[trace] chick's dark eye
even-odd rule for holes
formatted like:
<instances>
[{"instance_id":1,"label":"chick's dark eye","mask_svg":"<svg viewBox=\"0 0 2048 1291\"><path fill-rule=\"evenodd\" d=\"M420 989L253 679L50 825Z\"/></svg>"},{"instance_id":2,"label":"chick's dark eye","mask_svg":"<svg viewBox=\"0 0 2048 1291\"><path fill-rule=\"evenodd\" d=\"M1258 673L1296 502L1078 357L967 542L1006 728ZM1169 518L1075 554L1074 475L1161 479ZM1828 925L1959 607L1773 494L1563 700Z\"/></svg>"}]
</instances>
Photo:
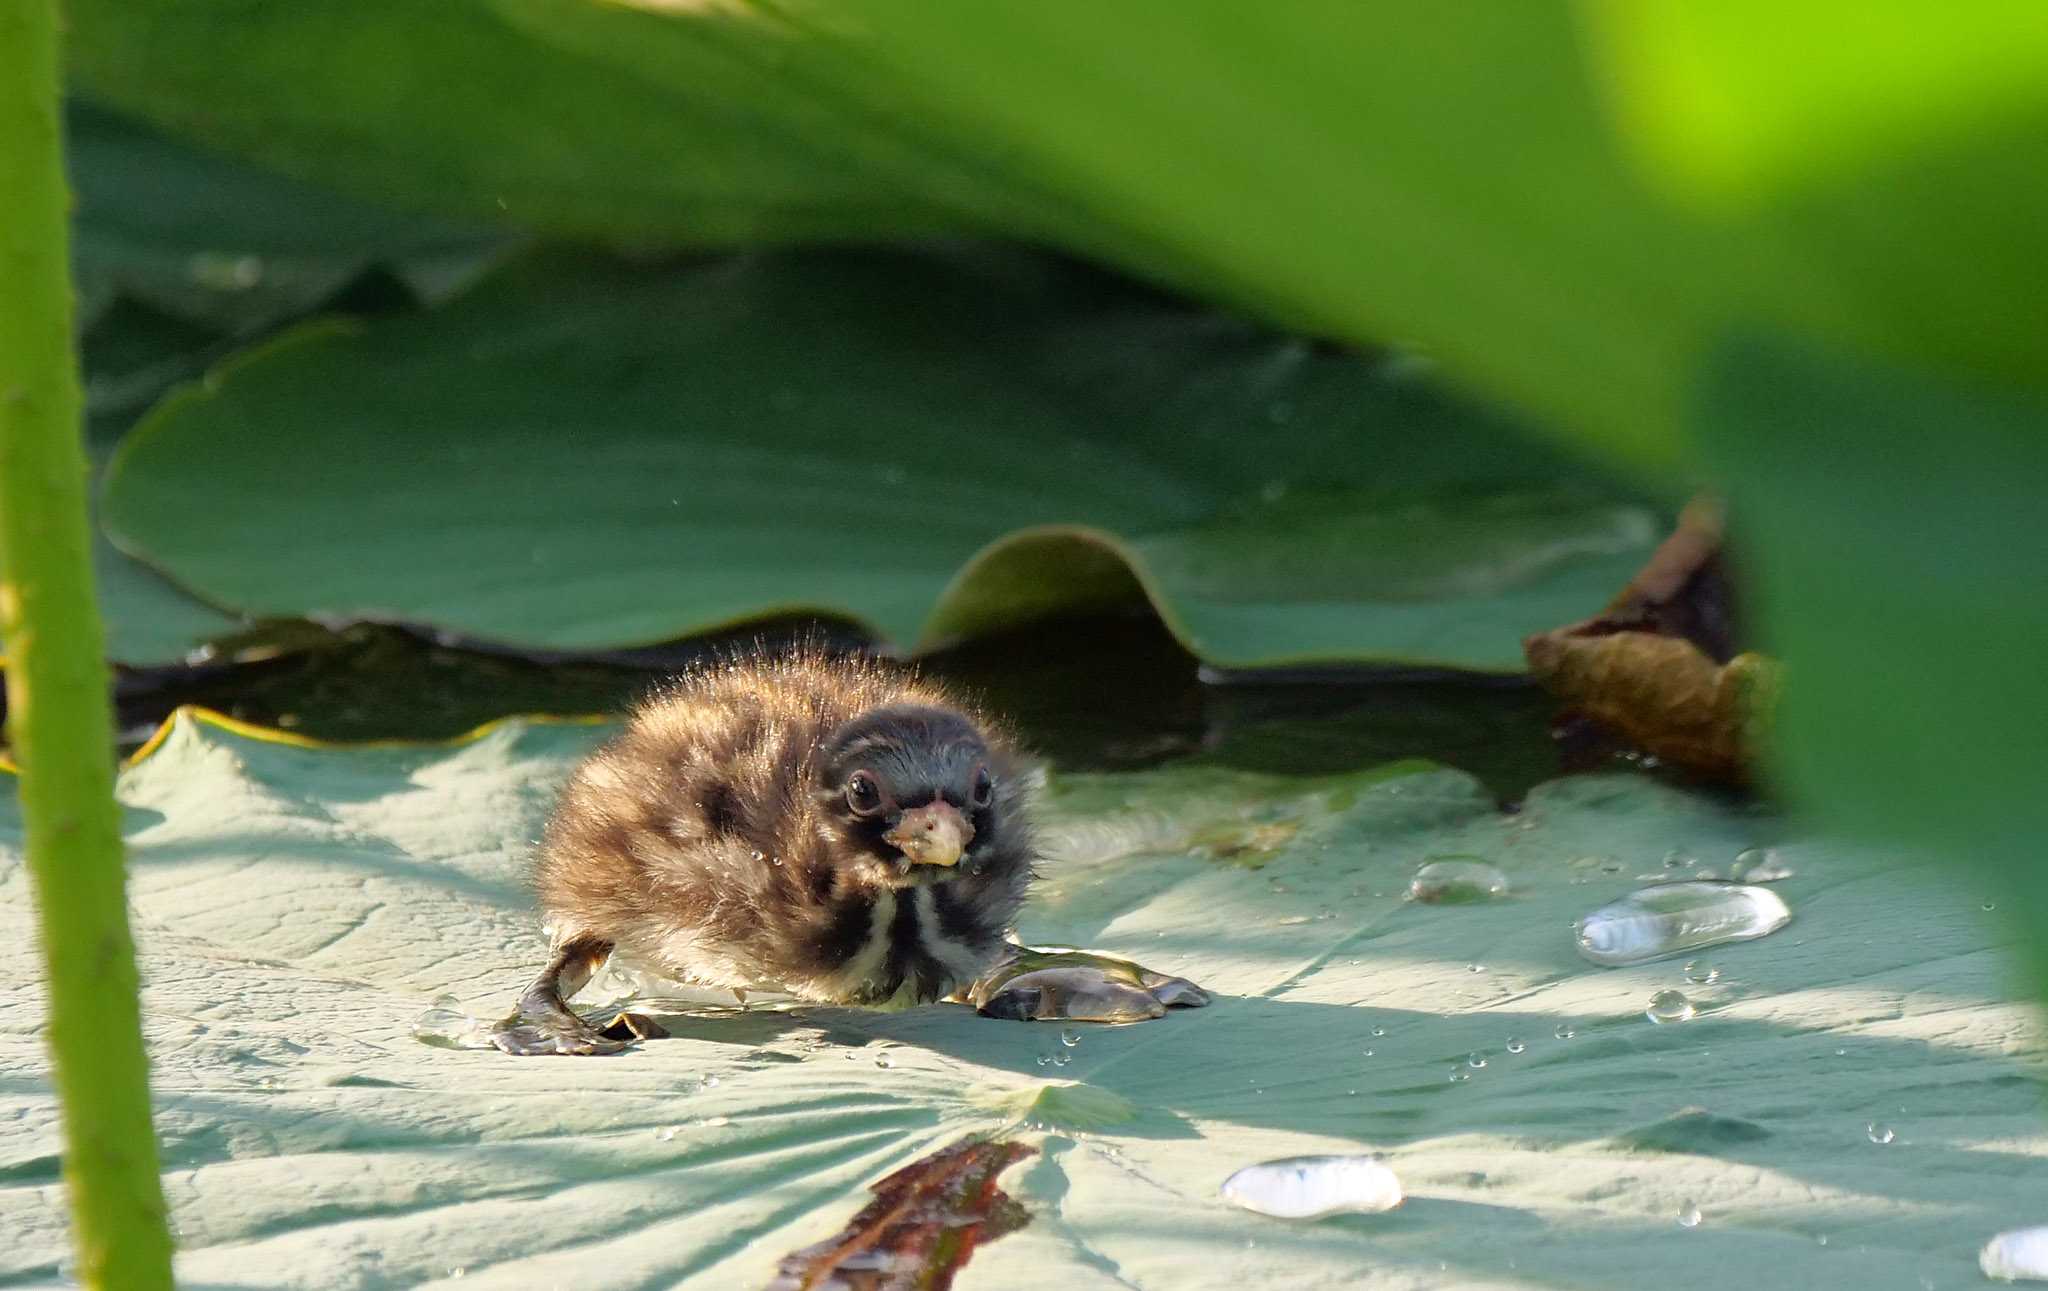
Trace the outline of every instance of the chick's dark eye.
<instances>
[{"instance_id":1,"label":"chick's dark eye","mask_svg":"<svg viewBox=\"0 0 2048 1291\"><path fill-rule=\"evenodd\" d=\"M971 793L972 804L978 808L988 807L992 802L994 789L993 780L990 772L986 766L978 766L972 780Z\"/></svg>"},{"instance_id":2,"label":"chick's dark eye","mask_svg":"<svg viewBox=\"0 0 2048 1291\"><path fill-rule=\"evenodd\" d=\"M857 771L849 778L846 787L846 796L849 807L858 815L871 815L881 810L883 803L883 796L879 785L871 775L863 771Z\"/></svg>"}]
</instances>

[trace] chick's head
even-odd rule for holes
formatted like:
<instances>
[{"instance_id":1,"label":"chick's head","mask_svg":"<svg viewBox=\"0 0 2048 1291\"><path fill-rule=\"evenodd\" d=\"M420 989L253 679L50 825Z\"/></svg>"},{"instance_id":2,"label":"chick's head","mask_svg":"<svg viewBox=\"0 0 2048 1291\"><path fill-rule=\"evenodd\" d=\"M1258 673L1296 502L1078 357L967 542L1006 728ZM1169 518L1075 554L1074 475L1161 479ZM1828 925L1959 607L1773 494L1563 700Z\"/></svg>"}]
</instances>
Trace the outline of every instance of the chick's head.
<instances>
[{"instance_id":1,"label":"chick's head","mask_svg":"<svg viewBox=\"0 0 2048 1291\"><path fill-rule=\"evenodd\" d=\"M839 727L824 742L818 789L824 829L841 854L872 879L896 887L926 886L981 873L990 865L1004 862L1015 849L1005 845L1020 806L1007 752L964 713L940 706L895 704L874 708Z\"/></svg>"}]
</instances>

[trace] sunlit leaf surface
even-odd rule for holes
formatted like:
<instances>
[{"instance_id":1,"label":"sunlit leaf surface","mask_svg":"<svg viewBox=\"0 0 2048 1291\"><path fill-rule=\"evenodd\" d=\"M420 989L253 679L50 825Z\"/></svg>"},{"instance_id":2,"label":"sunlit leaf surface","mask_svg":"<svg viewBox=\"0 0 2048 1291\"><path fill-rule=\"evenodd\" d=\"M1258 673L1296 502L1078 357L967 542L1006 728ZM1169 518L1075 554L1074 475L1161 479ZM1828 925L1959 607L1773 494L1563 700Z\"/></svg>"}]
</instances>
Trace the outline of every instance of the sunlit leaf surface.
<instances>
[{"instance_id":1,"label":"sunlit leaf surface","mask_svg":"<svg viewBox=\"0 0 2048 1291\"><path fill-rule=\"evenodd\" d=\"M1213 1006L1130 1027L1063 1028L983 1019L956 1005L885 1014L829 1009L668 1016L677 1037L610 1059L525 1059L422 1045L408 1028L444 992L481 1018L506 1006L543 950L519 877L555 785L603 728L509 725L455 748L309 749L253 739L188 719L123 779L166 1177L187 1285L382 1289L465 1275L464 1286L759 1286L784 1254L827 1238L868 1201L867 1184L968 1132L1009 1128L1044 1151L1002 1182L1034 1222L977 1252L960 1285L981 1288L1469 1285L1622 1288L1685 1282L1710 1263L1718 1280L1764 1285L1967 1281L1986 1236L2039 1220L2041 1035L2011 1002L1986 894L1892 852L1862 854L1640 778L1608 775L1551 782L1507 816L1463 773L1422 768L1296 780L1209 767L1051 777L1046 815L1053 861L1020 931L1034 941L1090 945L1193 977L1218 994ZM1 815L13 1027L0 1038L0 1070L16 1109L0 1133L1 1278L50 1281L63 1254L55 1108L45 1083L17 826ZM1573 953L1569 920L1655 876L1716 868L1756 843L1775 844L1794 923L1764 940L1638 968L1601 970ZM1293 1225L1225 1207L1217 1186L1240 1165L1308 1152L1381 1152L1410 1195L1395 1212ZM1407 879L1430 856L1483 857L1511 880L1508 898L1453 907L1405 902ZM1686 992L1701 1016L1657 1026L1643 1012L1657 990ZM1268 852L1256 869L1216 852L1232 834Z\"/></svg>"}]
</instances>

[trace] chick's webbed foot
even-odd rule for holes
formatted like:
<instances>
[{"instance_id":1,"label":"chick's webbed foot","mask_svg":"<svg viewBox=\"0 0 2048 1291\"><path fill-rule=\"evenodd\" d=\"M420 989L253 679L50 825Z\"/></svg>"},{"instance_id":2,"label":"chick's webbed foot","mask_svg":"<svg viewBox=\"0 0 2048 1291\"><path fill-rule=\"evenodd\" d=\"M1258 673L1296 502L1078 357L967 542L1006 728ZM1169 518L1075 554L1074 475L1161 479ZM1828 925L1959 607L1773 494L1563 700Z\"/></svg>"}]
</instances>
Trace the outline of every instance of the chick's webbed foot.
<instances>
[{"instance_id":1,"label":"chick's webbed foot","mask_svg":"<svg viewBox=\"0 0 2048 1291\"><path fill-rule=\"evenodd\" d=\"M1126 960L1070 949L1015 946L998 964L967 990L966 998L982 1015L1013 1020L1123 1023L1163 1017L1170 1008L1206 1006L1210 1001L1206 992L1187 979L1156 972Z\"/></svg>"},{"instance_id":2,"label":"chick's webbed foot","mask_svg":"<svg viewBox=\"0 0 2048 1291\"><path fill-rule=\"evenodd\" d=\"M491 1039L500 1051L517 1056L610 1054L623 1051L631 1046L631 1038L616 1038L565 1009L560 1016L541 1017L522 1012L500 1022L493 1030Z\"/></svg>"},{"instance_id":3,"label":"chick's webbed foot","mask_svg":"<svg viewBox=\"0 0 2048 1291\"><path fill-rule=\"evenodd\" d=\"M651 1019L638 1013L620 1012L602 1026L569 1010L564 999L583 987L611 953L610 943L578 938L563 945L533 985L523 995L515 1012L492 1028L492 1042L503 1052L517 1056L610 1054L624 1051L638 1040L666 1037L667 1032Z\"/></svg>"}]
</instances>

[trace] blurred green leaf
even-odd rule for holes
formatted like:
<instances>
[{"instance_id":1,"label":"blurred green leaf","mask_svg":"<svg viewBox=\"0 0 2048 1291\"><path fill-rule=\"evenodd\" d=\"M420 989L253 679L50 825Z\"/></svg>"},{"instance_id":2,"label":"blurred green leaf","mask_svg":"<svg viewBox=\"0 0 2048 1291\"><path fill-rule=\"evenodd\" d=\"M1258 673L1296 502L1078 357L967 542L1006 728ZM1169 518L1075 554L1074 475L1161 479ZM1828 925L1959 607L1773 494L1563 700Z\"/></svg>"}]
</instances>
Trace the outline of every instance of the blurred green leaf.
<instances>
[{"instance_id":1,"label":"blurred green leaf","mask_svg":"<svg viewBox=\"0 0 2048 1291\"><path fill-rule=\"evenodd\" d=\"M1076 23L1036 5L791 4L774 7L464 0L335 14L251 10L238 4L81 1L72 55L94 94L292 171L473 215L504 206L532 227L668 243L890 235L936 228L986 228L1038 238L1235 298L1310 331L1421 343L1454 371L1638 460L1671 463L1684 376L1716 320L1733 310L1756 254L1663 208L1640 189L1611 144L1566 11L1533 6L1447 12L1166 3L1115 5Z\"/></svg>"},{"instance_id":2,"label":"blurred green leaf","mask_svg":"<svg viewBox=\"0 0 2048 1291\"><path fill-rule=\"evenodd\" d=\"M1215 1288L1354 1286L1361 1272L1428 1285L1626 1289L1691 1285L1707 1251L1721 1281L1769 1287L1966 1279L1985 1237L2038 1219L2040 1036L1985 949L1997 925L1942 867L1783 831L1781 821L1635 776L1575 777L1538 787L1511 817L1469 776L1441 768L1297 778L1198 767L1051 777L1041 814L1048 856L1021 935L1094 947L1202 981L1216 1003L1141 1026L1075 1028L992 1021L945 1004L893 1013L767 1007L664 1015L676 1037L611 1060L520 1059L422 1045L408 1030L444 992L459 1013L490 1019L508 1007L544 953L524 874L555 785L610 728L509 725L459 747L306 749L186 719L122 781L168 1193L187 1286L246 1282L365 1291L466 1275L489 1286L605 1285L604 1270L694 1291L766 1286L780 1253L833 1233L887 1171L971 1130L1003 1130L1046 1151L1004 1182L1035 1223L978 1251L963 1283L990 1290L1115 1286ZM1628 890L1672 849L1711 867L1762 841L1797 873L1776 886L1796 913L1783 933L1699 956L1719 980L1694 985L1677 962L1599 969L1574 953L1570 920ZM20 1112L0 1123L0 1153L16 1186L0 1190L0 1278L49 1282L63 1250L63 1212L46 1201L58 1154L39 1036L0 1029L0 1071ZM1216 1195L1223 1178L1252 1161L1330 1150L1385 1153L1410 1195L1399 1211L1297 1225L1229 1209ZM1418 864L1447 855L1482 857L1509 877L1507 899L1446 908L1402 899ZM1683 989L1705 1010L1684 1024L1652 1025L1642 1012L1653 991ZM1256 871L1204 844L1233 828L1272 842ZM28 975L24 909L0 902L9 974ZM0 882L19 881L14 806L0 799ZM1675 1222L1690 1202L1705 1216L1693 1232Z\"/></svg>"},{"instance_id":3,"label":"blurred green leaf","mask_svg":"<svg viewBox=\"0 0 2048 1291\"><path fill-rule=\"evenodd\" d=\"M80 0L73 51L79 77L101 97L295 172L468 214L508 211L531 226L646 242L872 237L957 227L1025 234L1226 296L1311 331L1421 343L1457 374L1626 459L1669 468L1683 461L1679 422L1693 379L1731 326L1759 325L2026 378L2048 323L2019 303L2041 297L2048 261L2031 253L2043 182L2032 161L2048 138L2048 40L2034 6L2006 5L1890 20L1847 6L1808 7L1760 42L1754 5L1701 13L1674 5L1520 6L1438 10L1143 0L1094 11L1084 23L1026 0L940 7L913 0L790 0L774 5L462 0L339 16L231 4ZM1709 174L1769 177L1765 206L1742 214L1680 210L1648 191L1628 165L1609 116L1628 123L1634 152ZM1788 173L1827 181L1780 193Z\"/></svg>"},{"instance_id":4,"label":"blurred green leaf","mask_svg":"<svg viewBox=\"0 0 2048 1291\"><path fill-rule=\"evenodd\" d=\"M1521 635L1584 613L1621 585L1658 536L1660 521L1638 499L1525 439L1511 423L1369 358L1348 356L1169 302L1059 260L985 249L915 255L796 253L672 268L556 258L525 262L442 311L365 328L317 328L254 355L164 406L123 446L107 489L107 522L121 543L211 599L255 615L376 614L518 645L570 648L646 643L785 610L846 613L906 647L1012 625L1021 617L1128 602L1140 587L1192 651L1219 664L1362 660L1519 671Z\"/></svg>"},{"instance_id":5,"label":"blurred green leaf","mask_svg":"<svg viewBox=\"0 0 2048 1291\"><path fill-rule=\"evenodd\" d=\"M1753 3L1698 5L1621 2L1586 10L1624 140L1682 201L1752 246L1802 266L1804 281L1760 279L1737 333L1764 326L1808 345L1878 353L1905 367L2047 389L2048 258L2038 253L2048 185L2048 8L2023 0L1992 0L1927 11L1842 4L1769 7ZM1797 297L1830 302L1826 326L1786 327ZM1697 358L1702 371L1716 359L1712 351Z\"/></svg>"},{"instance_id":6,"label":"blurred green leaf","mask_svg":"<svg viewBox=\"0 0 2048 1291\"><path fill-rule=\"evenodd\" d=\"M70 53L77 78L98 98L295 175L344 184L371 195L536 229L714 244L863 233L893 235L960 228L965 210L997 210L1003 186L976 179L974 159L941 166L918 142L919 128L878 103L820 94L795 58L803 32L765 6L714 4L661 13L585 0L467 0L423 6L403 0L371 0L344 13L308 8L257 12L231 4L88 2L76 9Z\"/></svg>"},{"instance_id":7,"label":"blurred green leaf","mask_svg":"<svg viewBox=\"0 0 2048 1291\"><path fill-rule=\"evenodd\" d=\"M74 260L89 302L124 294L170 317L217 330L244 334L303 315L326 303L372 267L387 267L430 299L439 299L482 267L504 241L504 234L392 209L382 209L194 147L104 108L74 102L65 123L74 200Z\"/></svg>"},{"instance_id":8,"label":"blurred green leaf","mask_svg":"<svg viewBox=\"0 0 2048 1291\"><path fill-rule=\"evenodd\" d=\"M2048 101L2048 11L2030 0L1977 0L1938 9L1823 3L1787 6L1760 0L1727 0L1706 6L1678 0L1597 0L1586 8L1617 83L1616 94L1646 159L1687 198L1718 206L1750 204L1777 191L1827 185L1868 166L1968 136L2007 111L2038 112Z\"/></svg>"},{"instance_id":9,"label":"blurred green leaf","mask_svg":"<svg viewBox=\"0 0 2048 1291\"><path fill-rule=\"evenodd\" d=\"M1806 348L1777 338L1754 338L1730 348L1703 397L1700 438L1731 485L1741 566L1757 580L1770 648L1797 662L1784 689L1780 725L1784 771L1801 798L1846 834L1964 857L2014 895L2039 984L2048 984L2048 870L2037 861L2048 823L2040 769L2048 764L2048 598L2042 595L2048 527L2048 404Z\"/></svg>"}]
</instances>

